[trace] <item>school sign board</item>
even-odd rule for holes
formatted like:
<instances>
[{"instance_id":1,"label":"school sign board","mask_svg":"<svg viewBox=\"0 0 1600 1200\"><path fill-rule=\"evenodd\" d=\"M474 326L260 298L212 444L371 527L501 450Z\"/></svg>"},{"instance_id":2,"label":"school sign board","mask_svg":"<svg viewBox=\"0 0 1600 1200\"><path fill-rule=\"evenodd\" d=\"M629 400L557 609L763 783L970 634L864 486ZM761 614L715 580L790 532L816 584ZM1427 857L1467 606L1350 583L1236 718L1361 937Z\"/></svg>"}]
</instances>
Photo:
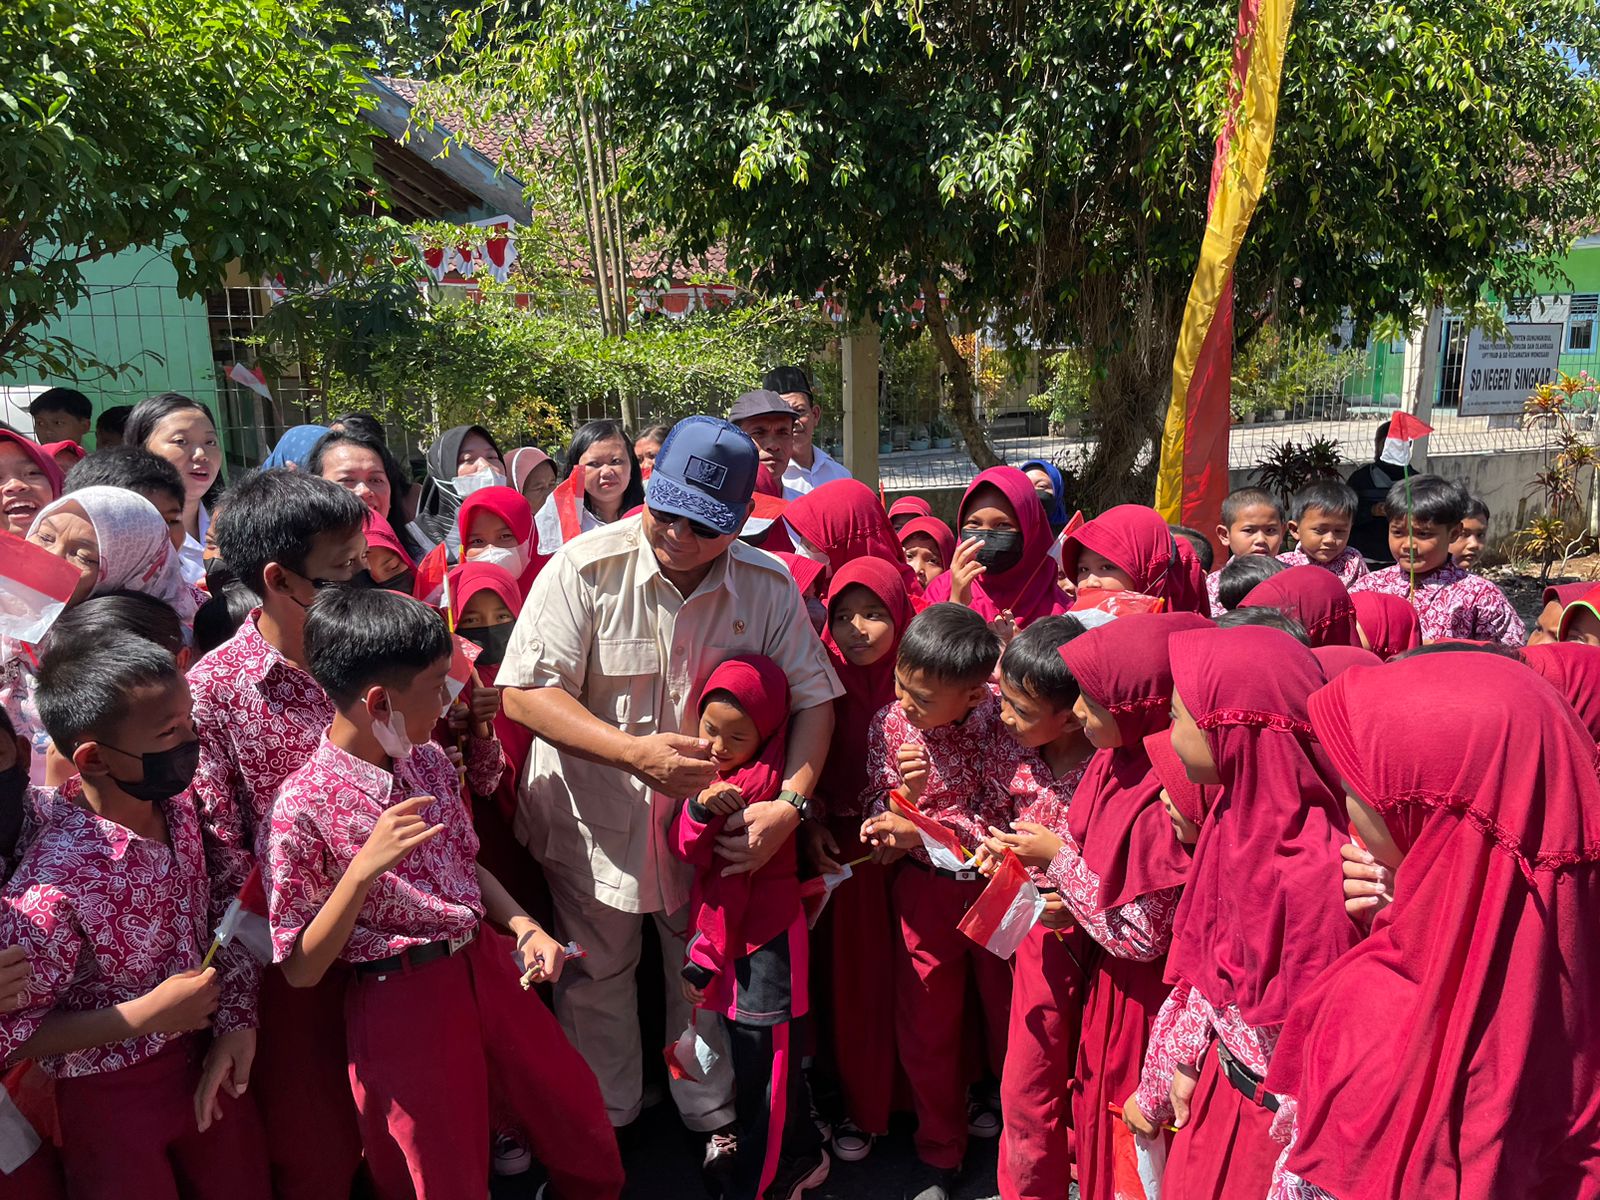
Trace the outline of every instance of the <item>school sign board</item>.
<instances>
[{"instance_id":1,"label":"school sign board","mask_svg":"<svg viewBox=\"0 0 1600 1200\"><path fill-rule=\"evenodd\" d=\"M1495 338L1476 328L1469 336L1464 360L1459 415L1466 416L1522 414L1526 400L1539 385L1556 381L1564 326L1558 323L1507 323L1504 337Z\"/></svg>"}]
</instances>

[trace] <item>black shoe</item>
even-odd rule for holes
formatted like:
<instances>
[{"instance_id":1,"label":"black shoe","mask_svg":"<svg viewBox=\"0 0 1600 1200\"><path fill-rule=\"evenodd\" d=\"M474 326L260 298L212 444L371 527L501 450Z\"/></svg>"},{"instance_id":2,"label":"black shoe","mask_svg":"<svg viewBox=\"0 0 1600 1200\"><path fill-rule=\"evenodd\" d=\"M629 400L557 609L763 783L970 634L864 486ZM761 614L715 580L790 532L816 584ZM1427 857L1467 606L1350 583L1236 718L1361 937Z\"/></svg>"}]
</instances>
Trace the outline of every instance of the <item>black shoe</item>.
<instances>
[{"instance_id":1,"label":"black shoe","mask_svg":"<svg viewBox=\"0 0 1600 1200\"><path fill-rule=\"evenodd\" d=\"M940 1169L919 1162L916 1170L911 1173L903 1195L906 1200L952 1200L959 1183L961 1168Z\"/></svg>"},{"instance_id":2,"label":"black shoe","mask_svg":"<svg viewBox=\"0 0 1600 1200\"><path fill-rule=\"evenodd\" d=\"M808 1191L821 1185L830 1176L831 1160L827 1151L819 1148L814 1154L801 1158L780 1157L774 1179L764 1194L764 1200L798 1200Z\"/></svg>"}]
</instances>

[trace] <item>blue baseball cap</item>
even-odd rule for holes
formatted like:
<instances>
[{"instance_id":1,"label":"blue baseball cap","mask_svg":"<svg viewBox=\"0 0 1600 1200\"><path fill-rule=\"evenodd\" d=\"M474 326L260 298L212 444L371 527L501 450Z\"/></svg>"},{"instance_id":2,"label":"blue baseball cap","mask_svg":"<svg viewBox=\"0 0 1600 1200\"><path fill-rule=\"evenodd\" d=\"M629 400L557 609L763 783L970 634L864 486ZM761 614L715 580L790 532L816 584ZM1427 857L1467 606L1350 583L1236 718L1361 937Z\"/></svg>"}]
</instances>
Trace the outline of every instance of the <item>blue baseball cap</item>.
<instances>
[{"instance_id":1,"label":"blue baseball cap","mask_svg":"<svg viewBox=\"0 0 1600 1200\"><path fill-rule=\"evenodd\" d=\"M744 523L755 486L760 461L757 449L750 437L728 421L699 414L676 422L659 450L646 489L646 505L653 510L705 524L725 535L737 534Z\"/></svg>"}]
</instances>

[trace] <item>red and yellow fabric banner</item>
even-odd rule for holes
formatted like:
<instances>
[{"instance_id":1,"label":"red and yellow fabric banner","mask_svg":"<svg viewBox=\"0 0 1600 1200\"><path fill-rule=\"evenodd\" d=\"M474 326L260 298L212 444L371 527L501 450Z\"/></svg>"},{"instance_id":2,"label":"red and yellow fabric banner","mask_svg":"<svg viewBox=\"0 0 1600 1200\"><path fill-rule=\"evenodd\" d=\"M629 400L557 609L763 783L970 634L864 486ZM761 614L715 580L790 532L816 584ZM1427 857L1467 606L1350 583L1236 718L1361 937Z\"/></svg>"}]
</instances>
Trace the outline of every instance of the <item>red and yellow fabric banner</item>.
<instances>
[{"instance_id":1,"label":"red and yellow fabric banner","mask_svg":"<svg viewBox=\"0 0 1600 1200\"><path fill-rule=\"evenodd\" d=\"M1217 141L1210 189L1207 226L1175 353L1171 403L1165 420L1155 505L1167 521L1191 525L1212 537L1228 487L1229 402L1233 337L1233 267L1263 186L1275 132L1281 73L1294 0L1241 0L1228 116Z\"/></svg>"}]
</instances>

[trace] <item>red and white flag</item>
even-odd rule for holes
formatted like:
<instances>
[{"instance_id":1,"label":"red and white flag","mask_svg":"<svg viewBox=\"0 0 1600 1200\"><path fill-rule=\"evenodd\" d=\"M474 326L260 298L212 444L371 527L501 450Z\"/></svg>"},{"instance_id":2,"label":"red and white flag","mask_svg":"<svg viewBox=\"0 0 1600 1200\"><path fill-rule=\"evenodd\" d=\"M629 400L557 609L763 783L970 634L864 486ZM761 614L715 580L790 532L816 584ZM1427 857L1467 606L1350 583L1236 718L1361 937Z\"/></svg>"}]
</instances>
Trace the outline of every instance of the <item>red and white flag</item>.
<instances>
[{"instance_id":1,"label":"red and white flag","mask_svg":"<svg viewBox=\"0 0 1600 1200\"><path fill-rule=\"evenodd\" d=\"M581 463L574 465L569 476L556 487L553 492L563 543L575 538L581 531L581 513L584 502L584 467Z\"/></svg>"},{"instance_id":2,"label":"red and white flag","mask_svg":"<svg viewBox=\"0 0 1600 1200\"><path fill-rule=\"evenodd\" d=\"M240 384L265 399L271 401L272 395L264 374L259 367L248 367L236 361L228 371L228 378Z\"/></svg>"},{"instance_id":3,"label":"red and white flag","mask_svg":"<svg viewBox=\"0 0 1600 1200\"><path fill-rule=\"evenodd\" d=\"M1014 852L1007 851L983 892L957 925L961 932L1002 959L1010 959L1039 919L1045 907L1044 899Z\"/></svg>"},{"instance_id":4,"label":"red and white flag","mask_svg":"<svg viewBox=\"0 0 1600 1200\"><path fill-rule=\"evenodd\" d=\"M452 632L453 647L451 663L446 681L452 703L459 697L472 680L475 662L482 648Z\"/></svg>"},{"instance_id":5,"label":"red and white flag","mask_svg":"<svg viewBox=\"0 0 1600 1200\"><path fill-rule=\"evenodd\" d=\"M442 543L426 554L417 567L414 578L414 597L432 606L441 607L441 600L446 594L446 578L449 570L448 547Z\"/></svg>"},{"instance_id":6,"label":"red and white flag","mask_svg":"<svg viewBox=\"0 0 1600 1200\"><path fill-rule=\"evenodd\" d=\"M69 562L11 533L0 530L0 636L35 645L42 641L54 621L63 611L81 577L80 571Z\"/></svg>"},{"instance_id":7,"label":"red and white flag","mask_svg":"<svg viewBox=\"0 0 1600 1200\"><path fill-rule=\"evenodd\" d=\"M257 960L265 964L272 963L272 946L268 918L268 904L260 873L259 866L255 866L224 913L215 931L215 939L205 961L207 966L217 950L239 940Z\"/></svg>"},{"instance_id":8,"label":"red and white flag","mask_svg":"<svg viewBox=\"0 0 1600 1200\"><path fill-rule=\"evenodd\" d=\"M895 809L915 826L923 843L923 847L933 865L943 870L956 871L967 869L971 863L971 856L962 846L956 834L947 827L922 812L914 802L900 793L896 793L894 800Z\"/></svg>"},{"instance_id":9,"label":"red and white flag","mask_svg":"<svg viewBox=\"0 0 1600 1200\"><path fill-rule=\"evenodd\" d=\"M835 889L853 875L853 869L849 864L843 864L840 871L803 880L800 885L800 897L808 928L815 928L822 912Z\"/></svg>"},{"instance_id":10,"label":"red and white flag","mask_svg":"<svg viewBox=\"0 0 1600 1200\"><path fill-rule=\"evenodd\" d=\"M671 1079L704 1082L720 1057L699 1034L692 1016L690 1023L675 1041L664 1049L663 1056Z\"/></svg>"},{"instance_id":11,"label":"red and white flag","mask_svg":"<svg viewBox=\"0 0 1600 1200\"><path fill-rule=\"evenodd\" d=\"M1410 462L1414 443L1432 432L1432 427L1411 414L1397 410L1391 418L1383 450L1380 455L1380 461L1399 466L1407 466Z\"/></svg>"}]
</instances>

